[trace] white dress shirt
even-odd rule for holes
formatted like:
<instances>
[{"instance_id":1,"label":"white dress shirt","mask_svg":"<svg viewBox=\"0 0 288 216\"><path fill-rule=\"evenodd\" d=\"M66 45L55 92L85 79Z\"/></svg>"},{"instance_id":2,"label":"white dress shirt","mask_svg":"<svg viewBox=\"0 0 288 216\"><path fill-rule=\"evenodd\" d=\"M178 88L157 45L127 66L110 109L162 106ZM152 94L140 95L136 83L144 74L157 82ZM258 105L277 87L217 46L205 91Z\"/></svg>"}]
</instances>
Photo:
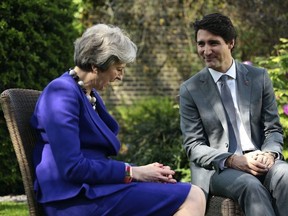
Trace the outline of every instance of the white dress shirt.
<instances>
[{"instance_id":1,"label":"white dress shirt","mask_svg":"<svg viewBox=\"0 0 288 216\"><path fill-rule=\"evenodd\" d=\"M255 150L255 146L252 143L245 129L242 121L240 115L237 100L237 94L236 69L235 62L233 59L233 62L231 66L225 74L229 76L229 79L227 80L227 84L231 92L235 108L236 114L237 125L239 134L240 142L241 148L242 146L242 151L244 151ZM221 84L219 80L223 73L217 71L210 68L208 68L209 71L212 77L218 88L219 92L221 92Z\"/></svg>"}]
</instances>

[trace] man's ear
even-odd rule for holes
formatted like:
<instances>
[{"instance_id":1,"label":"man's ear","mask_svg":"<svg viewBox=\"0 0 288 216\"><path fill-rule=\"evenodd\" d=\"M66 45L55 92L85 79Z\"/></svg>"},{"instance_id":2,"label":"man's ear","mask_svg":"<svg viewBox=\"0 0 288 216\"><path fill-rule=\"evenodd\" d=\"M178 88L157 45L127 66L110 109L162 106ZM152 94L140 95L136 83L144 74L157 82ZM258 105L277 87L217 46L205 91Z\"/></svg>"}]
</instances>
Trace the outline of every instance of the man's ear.
<instances>
[{"instance_id":1,"label":"man's ear","mask_svg":"<svg viewBox=\"0 0 288 216\"><path fill-rule=\"evenodd\" d=\"M233 41L228 42L228 46L231 51L234 47L235 45L235 39L231 40Z\"/></svg>"}]
</instances>

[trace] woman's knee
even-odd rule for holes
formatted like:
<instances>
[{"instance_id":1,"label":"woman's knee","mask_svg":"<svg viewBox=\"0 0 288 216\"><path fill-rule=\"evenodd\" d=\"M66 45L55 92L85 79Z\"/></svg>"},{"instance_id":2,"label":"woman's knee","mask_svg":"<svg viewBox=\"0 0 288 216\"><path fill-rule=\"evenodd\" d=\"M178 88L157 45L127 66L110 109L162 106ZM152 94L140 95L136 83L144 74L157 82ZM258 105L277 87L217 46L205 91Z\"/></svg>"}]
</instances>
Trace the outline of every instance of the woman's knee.
<instances>
[{"instance_id":1,"label":"woman's knee","mask_svg":"<svg viewBox=\"0 0 288 216\"><path fill-rule=\"evenodd\" d=\"M191 189L188 196L189 201L197 205L202 205L204 204L205 206L206 200L205 195L202 189L199 187L195 185L192 185Z\"/></svg>"}]
</instances>

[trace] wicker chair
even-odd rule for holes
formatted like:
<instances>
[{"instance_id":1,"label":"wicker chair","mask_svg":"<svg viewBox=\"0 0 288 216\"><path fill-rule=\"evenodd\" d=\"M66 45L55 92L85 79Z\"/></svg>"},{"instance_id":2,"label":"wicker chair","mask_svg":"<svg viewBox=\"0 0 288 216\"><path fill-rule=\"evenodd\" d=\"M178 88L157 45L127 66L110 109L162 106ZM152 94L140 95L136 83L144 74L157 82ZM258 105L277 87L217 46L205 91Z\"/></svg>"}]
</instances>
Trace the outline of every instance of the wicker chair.
<instances>
[{"instance_id":1,"label":"wicker chair","mask_svg":"<svg viewBox=\"0 0 288 216\"><path fill-rule=\"evenodd\" d=\"M34 171L32 163L32 150L36 141L36 134L34 130L30 127L29 121L35 106L35 104L41 92L40 91L25 89L9 89L2 92L0 97L0 101L10 136L20 169L24 186L25 193L26 193L29 212L30 216L35 216L44 215L41 209L41 207L36 201L34 192L33 187L33 179Z\"/></svg>"},{"instance_id":2,"label":"wicker chair","mask_svg":"<svg viewBox=\"0 0 288 216\"><path fill-rule=\"evenodd\" d=\"M208 200L206 214L204 215L209 216L245 216L238 203L228 198L221 197L217 196L210 196Z\"/></svg>"}]
</instances>

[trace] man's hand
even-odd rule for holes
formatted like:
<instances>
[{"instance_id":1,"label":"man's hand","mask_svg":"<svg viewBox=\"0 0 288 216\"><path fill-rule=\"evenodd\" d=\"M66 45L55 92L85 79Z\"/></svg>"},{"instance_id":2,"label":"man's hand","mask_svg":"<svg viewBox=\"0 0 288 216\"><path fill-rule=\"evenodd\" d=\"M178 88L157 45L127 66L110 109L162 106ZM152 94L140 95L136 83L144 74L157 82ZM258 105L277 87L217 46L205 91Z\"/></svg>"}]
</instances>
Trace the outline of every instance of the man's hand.
<instances>
[{"instance_id":1,"label":"man's hand","mask_svg":"<svg viewBox=\"0 0 288 216\"><path fill-rule=\"evenodd\" d=\"M254 151L257 153L253 155L253 158L258 161L266 165L268 168L269 169L274 165L275 161L275 157L274 153L258 151ZM253 153L252 151L251 153Z\"/></svg>"},{"instance_id":2,"label":"man's hand","mask_svg":"<svg viewBox=\"0 0 288 216\"><path fill-rule=\"evenodd\" d=\"M256 154L252 154L248 153L249 154L241 155L233 155L227 158L225 165L231 168L241 170L245 172L249 173L256 176L265 174L268 172L269 168L267 164L268 162L268 158L265 164L261 161L266 159L258 157L256 159Z\"/></svg>"}]
</instances>

